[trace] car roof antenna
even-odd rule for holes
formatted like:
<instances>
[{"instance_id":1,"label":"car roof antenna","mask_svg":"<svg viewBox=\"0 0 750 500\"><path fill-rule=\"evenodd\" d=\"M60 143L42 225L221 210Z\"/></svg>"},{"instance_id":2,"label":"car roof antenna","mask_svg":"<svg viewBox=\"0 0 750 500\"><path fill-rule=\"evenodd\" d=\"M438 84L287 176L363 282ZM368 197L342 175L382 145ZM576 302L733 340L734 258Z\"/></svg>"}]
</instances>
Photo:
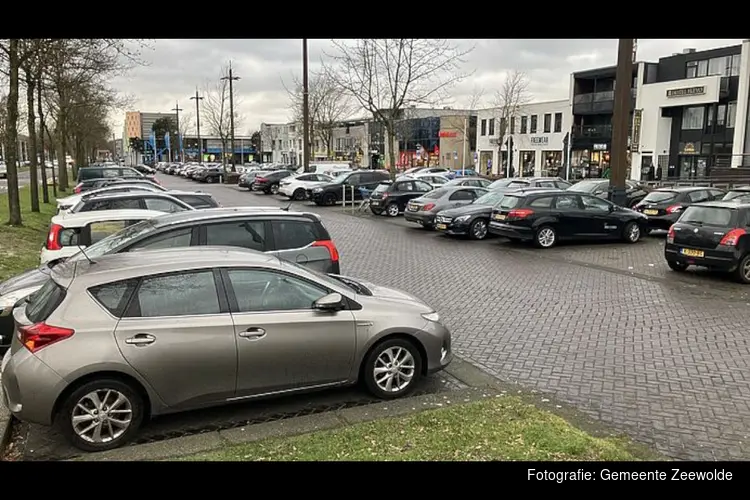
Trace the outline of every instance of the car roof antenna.
<instances>
[{"instance_id":1,"label":"car roof antenna","mask_svg":"<svg viewBox=\"0 0 750 500\"><path fill-rule=\"evenodd\" d=\"M77 247L90 264L95 264L95 263L86 253L83 247L79 244L78 243Z\"/></svg>"}]
</instances>

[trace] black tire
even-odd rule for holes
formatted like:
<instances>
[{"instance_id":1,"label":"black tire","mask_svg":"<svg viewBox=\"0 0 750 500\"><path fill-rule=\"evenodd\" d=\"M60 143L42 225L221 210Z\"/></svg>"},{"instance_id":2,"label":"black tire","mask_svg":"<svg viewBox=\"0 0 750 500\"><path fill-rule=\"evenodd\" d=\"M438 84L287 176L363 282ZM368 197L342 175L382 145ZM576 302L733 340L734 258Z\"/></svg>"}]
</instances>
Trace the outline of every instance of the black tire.
<instances>
[{"instance_id":1,"label":"black tire","mask_svg":"<svg viewBox=\"0 0 750 500\"><path fill-rule=\"evenodd\" d=\"M487 221L481 218L477 218L471 225L469 229L469 238L476 240L482 240L486 238L488 234L488 228Z\"/></svg>"},{"instance_id":2,"label":"black tire","mask_svg":"<svg viewBox=\"0 0 750 500\"><path fill-rule=\"evenodd\" d=\"M423 223L422 226L423 229L428 230L434 230L434 224L430 223Z\"/></svg>"},{"instance_id":3,"label":"black tire","mask_svg":"<svg viewBox=\"0 0 750 500\"><path fill-rule=\"evenodd\" d=\"M364 362L362 376L366 387L371 394L381 399L394 399L406 396L414 390L421 376L423 362L419 350L411 341L401 338L392 338L384 341L373 347ZM375 367L385 367L379 359L387 350L393 353L399 353L408 352L413 362L409 365L413 367L406 372L411 373L411 378L408 383L402 389L390 392L385 390L379 386L375 376Z\"/></svg>"},{"instance_id":4,"label":"black tire","mask_svg":"<svg viewBox=\"0 0 750 500\"><path fill-rule=\"evenodd\" d=\"M383 210L378 208L374 208L370 207L371 212L375 215L379 215L378 216L382 215L383 211Z\"/></svg>"},{"instance_id":5,"label":"black tire","mask_svg":"<svg viewBox=\"0 0 750 500\"><path fill-rule=\"evenodd\" d=\"M111 378L104 378L85 383L71 392L63 402L55 418L55 424L66 439L75 447L85 451L92 452L102 451L120 447L132 439L137 433L144 419L144 402L139 392L129 384L120 380ZM104 394L108 390L118 392L126 398L130 405L131 422L124 432L113 439L103 442L93 442L80 437L76 432L72 422L74 410L78 411L79 403L86 401L85 396L93 392Z\"/></svg>"},{"instance_id":6,"label":"black tire","mask_svg":"<svg viewBox=\"0 0 750 500\"><path fill-rule=\"evenodd\" d=\"M400 211L397 203L390 203L385 207L385 211L388 216L392 217L396 217L399 215Z\"/></svg>"},{"instance_id":7,"label":"black tire","mask_svg":"<svg viewBox=\"0 0 750 500\"><path fill-rule=\"evenodd\" d=\"M666 262L670 268L671 269L676 272L684 272L688 269L689 265L687 264L675 261L670 260Z\"/></svg>"},{"instance_id":8,"label":"black tire","mask_svg":"<svg viewBox=\"0 0 750 500\"><path fill-rule=\"evenodd\" d=\"M270 186L270 193L275 195L278 194L279 188L279 184L275 183Z\"/></svg>"},{"instance_id":9,"label":"black tire","mask_svg":"<svg viewBox=\"0 0 750 500\"><path fill-rule=\"evenodd\" d=\"M213 183L213 177L210 177L210 176L205 179L207 183Z\"/></svg>"},{"instance_id":10,"label":"black tire","mask_svg":"<svg viewBox=\"0 0 750 500\"><path fill-rule=\"evenodd\" d=\"M624 226L623 233L623 238L625 242L633 244L638 242L641 238L641 229L637 222L631 221Z\"/></svg>"},{"instance_id":11,"label":"black tire","mask_svg":"<svg viewBox=\"0 0 750 500\"><path fill-rule=\"evenodd\" d=\"M306 193L304 189L303 188L299 188L293 192L292 199L297 201L301 201L306 199Z\"/></svg>"},{"instance_id":12,"label":"black tire","mask_svg":"<svg viewBox=\"0 0 750 500\"><path fill-rule=\"evenodd\" d=\"M336 195L332 193L327 193L323 195L322 200L322 204L326 206L331 206L335 205L336 201Z\"/></svg>"},{"instance_id":13,"label":"black tire","mask_svg":"<svg viewBox=\"0 0 750 500\"><path fill-rule=\"evenodd\" d=\"M740 260L737 268L734 272L734 277L737 282L743 284L750 284L750 253L746 253Z\"/></svg>"},{"instance_id":14,"label":"black tire","mask_svg":"<svg viewBox=\"0 0 750 500\"><path fill-rule=\"evenodd\" d=\"M543 249L551 248L556 245L557 241L557 237L555 229L551 226L547 225L543 225L537 229L534 235L534 245L539 248L545 248ZM551 242L550 240L550 236L551 234Z\"/></svg>"}]
</instances>

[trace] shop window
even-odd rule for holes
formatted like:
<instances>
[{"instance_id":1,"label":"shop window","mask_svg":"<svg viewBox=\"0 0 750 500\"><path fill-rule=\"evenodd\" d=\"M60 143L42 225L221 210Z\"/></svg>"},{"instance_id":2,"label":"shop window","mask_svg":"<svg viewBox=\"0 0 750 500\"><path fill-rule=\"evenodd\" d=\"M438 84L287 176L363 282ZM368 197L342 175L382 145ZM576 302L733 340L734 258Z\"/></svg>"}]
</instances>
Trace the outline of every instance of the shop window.
<instances>
[{"instance_id":1,"label":"shop window","mask_svg":"<svg viewBox=\"0 0 750 500\"><path fill-rule=\"evenodd\" d=\"M533 177L535 168L535 159L536 151L521 151L519 156L521 164L521 177Z\"/></svg>"},{"instance_id":2,"label":"shop window","mask_svg":"<svg viewBox=\"0 0 750 500\"><path fill-rule=\"evenodd\" d=\"M688 107L683 109L682 124L682 130L698 130L703 129L705 108L701 105L696 107Z\"/></svg>"},{"instance_id":3,"label":"shop window","mask_svg":"<svg viewBox=\"0 0 750 500\"><path fill-rule=\"evenodd\" d=\"M541 176L546 177L554 177L558 176L562 177L562 165L563 151L542 151L542 159L543 159Z\"/></svg>"}]
</instances>

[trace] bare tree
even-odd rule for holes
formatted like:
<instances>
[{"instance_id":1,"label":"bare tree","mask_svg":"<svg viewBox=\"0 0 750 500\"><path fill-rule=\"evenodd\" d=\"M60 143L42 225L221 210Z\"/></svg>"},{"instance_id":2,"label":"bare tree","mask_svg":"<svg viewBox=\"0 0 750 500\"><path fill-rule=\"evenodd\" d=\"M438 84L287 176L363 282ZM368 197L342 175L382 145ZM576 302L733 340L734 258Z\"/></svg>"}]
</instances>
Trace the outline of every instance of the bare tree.
<instances>
[{"instance_id":1,"label":"bare tree","mask_svg":"<svg viewBox=\"0 0 750 500\"><path fill-rule=\"evenodd\" d=\"M24 61L19 39L11 39L5 44L0 44L0 47L7 56L8 62L9 88L6 102L5 147L6 153L7 183L9 210L8 225L22 225L22 220L20 206L20 199L18 181L18 132L19 110L19 71Z\"/></svg>"},{"instance_id":2,"label":"bare tree","mask_svg":"<svg viewBox=\"0 0 750 500\"><path fill-rule=\"evenodd\" d=\"M221 79L229 76L229 66L226 65L222 68L219 80L212 82L207 82L204 89L204 97L201 116L208 126L212 134L220 138L222 150L222 160L224 171L227 171L227 160L226 156L231 135L231 116L229 86L229 79ZM237 111L241 104L240 99L235 94L234 99L234 124L236 129L242 126L242 117Z\"/></svg>"},{"instance_id":3,"label":"bare tree","mask_svg":"<svg viewBox=\"0 0 750 500\"><path fill-rule=\"evenodd\" d=\"M506 138L515 133L510 127L522 113L524 106L531 100L528 75L515 69L507 73L500 87L496 92L494 98L494 111L496 118L495 128L497 132L498 164L498 168L504 168L507 177L511 176L509 160L506 165L502 165L502 149L505 144ZM508 151L508 158L512 156L512 151Z\"/></svg>"},{"instance_id":4,"label":"bare tree","mask_svg":"<svg viewBox=\"0 0 750 500\"><path fill-rule=\"evenodd\" d=\"M352 97L380 123L385 130L387 152L391 171L395 176L395 157L394 144L397 132L395 123L402 118L402 110L412 105L435 105L445 99L448 90L467 75L461 72L462 58L474 49L461 49L450 41L443 39L357 39L352 43L333 40L334 52L328 57L332 60L325 67L328 74L340 89Z\"/></svg>"}]
</instances>

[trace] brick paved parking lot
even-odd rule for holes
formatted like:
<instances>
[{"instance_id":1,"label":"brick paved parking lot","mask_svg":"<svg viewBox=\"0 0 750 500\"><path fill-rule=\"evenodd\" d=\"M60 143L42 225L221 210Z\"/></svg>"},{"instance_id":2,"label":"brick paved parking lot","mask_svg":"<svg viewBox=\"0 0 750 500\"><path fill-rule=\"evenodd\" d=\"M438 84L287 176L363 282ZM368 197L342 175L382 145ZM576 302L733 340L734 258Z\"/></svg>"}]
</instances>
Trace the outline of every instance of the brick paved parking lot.
<instances>
[{"instance_id":1,"label":"brick paved parking lot","mask_svg":"<svg viewBox=\"0 0 750 500\"><path fill-rule=\"evenodd\" d=\"M295 203L295 207L321 213L342 254L342 272L416 293L437 308L453 331L457 353L505 381L516 382L529 389L545 391L670 456L682 459L750 459L750 350L748 346L748 290L726 280L703 276L682 276L668 271L660 256L661 237L651 237L638 245L570 245L543 252L497 240L478 242L443 237L394 218L346 215L340 207L318 207ZM211 191L223 205L286 205L279 199L224 185L206 186L167 176L162 179L167 186Z\"/></svg>"}]
</instances>

